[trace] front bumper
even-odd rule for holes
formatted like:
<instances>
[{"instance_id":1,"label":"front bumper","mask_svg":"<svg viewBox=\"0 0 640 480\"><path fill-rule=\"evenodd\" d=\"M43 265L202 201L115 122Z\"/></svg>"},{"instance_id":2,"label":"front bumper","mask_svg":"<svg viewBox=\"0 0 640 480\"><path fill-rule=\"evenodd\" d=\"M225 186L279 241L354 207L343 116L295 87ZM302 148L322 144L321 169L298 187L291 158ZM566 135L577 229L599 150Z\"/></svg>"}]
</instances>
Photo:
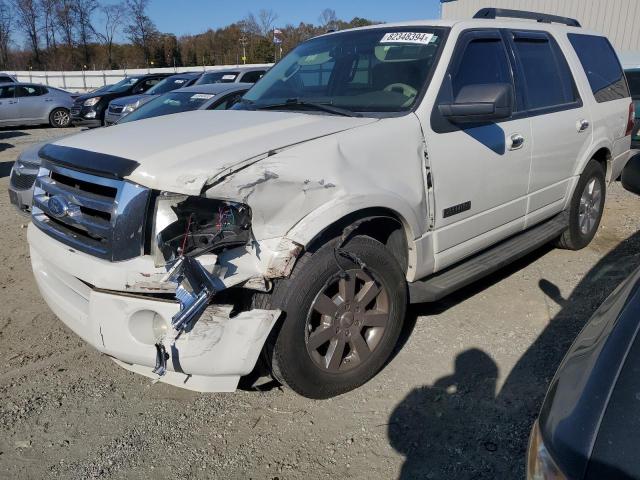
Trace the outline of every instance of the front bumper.
<instances>
[{"instance_id":1,"label":"front bumper","mask_svg":"<svg viewBox=\"0 0 640 480\"><path fill-rule=\"evenodd\" d=\"M97 127L102 126L102 122L101 117L102 113L102 109L91 107L87 107L83 106L81 107L74 105L71 110L72 123L77 126Z\"/></svg>"},{"instance_id":2,"label":"front bumper","mask_svg":"<svg viewBox=\"0 0 640 480\"><path fill-rule=\"evenodd\" d=\"M115 124L121 119L123 115L121 112L120 114L111 112L108 109L105 115L105 126L110 126Z\"/></svg>"},{"instance_id":3,"label":"front bumper","mask_svg":"<svg viewBox=\"0 0 640 480\"><path fill-rule=\"evenodd\" d=\"M136 259L115 264L72 250L49 237L31 223L28 233L33 271L39 290L52 311L73 331L99 351L111 357L123 367L151 378L158 378L152 373L156 357L155 345L169 326L172 318L179 310L179 303L147 295L133 295L123 291L113 291L92 286L127 276L121 272L144 269L143 259ZM278 310L252 310L233 315L231 305L210 305L189 331L180 336L172 349L167 374L158 379L162 382L201 392L234 391L241 377L252 371L267 337L280 314Z\"/></svg>"}]
</instances>

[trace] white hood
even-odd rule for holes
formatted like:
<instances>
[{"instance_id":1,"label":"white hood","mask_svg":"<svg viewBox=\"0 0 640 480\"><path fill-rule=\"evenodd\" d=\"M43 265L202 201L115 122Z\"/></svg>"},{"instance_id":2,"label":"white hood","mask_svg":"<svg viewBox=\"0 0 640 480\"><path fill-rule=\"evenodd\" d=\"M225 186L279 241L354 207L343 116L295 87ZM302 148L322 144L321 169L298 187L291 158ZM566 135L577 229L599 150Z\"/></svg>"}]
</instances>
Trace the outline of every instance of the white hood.
<instances>
[{"instance_id":1,"label":"white hood","mask_svg":"<svg viewBox=\"0 0 640 480\"><path fill-rule=\"evenodd\" d=\"M371 123L377 120L369 118L355 118L330 115L292 112L226 111L194 111L186 113L163 116L89 131L57 141L57 145L97 152L133 160L141 165L127 178L132 181L151 188L185 194L198 195L205 184L214 178L220 177L271 152L310 140Z\"/></svg>"}]
</instances>

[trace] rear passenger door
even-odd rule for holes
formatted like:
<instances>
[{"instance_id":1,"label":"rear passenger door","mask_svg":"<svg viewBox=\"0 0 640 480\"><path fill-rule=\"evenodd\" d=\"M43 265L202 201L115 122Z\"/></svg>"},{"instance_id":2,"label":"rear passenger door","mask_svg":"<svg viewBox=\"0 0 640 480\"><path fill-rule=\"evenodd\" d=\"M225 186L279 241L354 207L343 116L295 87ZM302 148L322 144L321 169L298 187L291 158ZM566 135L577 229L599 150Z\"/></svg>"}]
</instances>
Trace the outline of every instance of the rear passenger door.
<instances>
[{"instance_id":1,"label":"rear passenger door","mask_svg":"<svg viewBox=\"0 0 640 480\"><path fill-rule=\"evenodd\" d=\"M627 160L627 154L630 144L627 132L629 121L630 108L632 103L627 83L620 63L614 50L607 38L595 35L569 34L568 37L586 74L595 102L591 102L590 108L593 114L593 124L594 140L599 142L603 139L607 140L609 144L612 158L611 179L615 180L620 174Z\"/></svg>"},{"instance_id":2,"label":"rear passenger door","mask_svg":"<svg viewBox=\"0 0 640 480\"><path fill-rule=\"evenodd\" d=\"M590 113L583 103L565 56L554 38L548 32L534 31L512 31L507 34L515 59L519 93L524 103L524 114L530 118L533 144L527 222L529 226L561 211L564 207L569 185L578 160L584 156L592 143L592 129Z\"/></svg>"}]
</instances>

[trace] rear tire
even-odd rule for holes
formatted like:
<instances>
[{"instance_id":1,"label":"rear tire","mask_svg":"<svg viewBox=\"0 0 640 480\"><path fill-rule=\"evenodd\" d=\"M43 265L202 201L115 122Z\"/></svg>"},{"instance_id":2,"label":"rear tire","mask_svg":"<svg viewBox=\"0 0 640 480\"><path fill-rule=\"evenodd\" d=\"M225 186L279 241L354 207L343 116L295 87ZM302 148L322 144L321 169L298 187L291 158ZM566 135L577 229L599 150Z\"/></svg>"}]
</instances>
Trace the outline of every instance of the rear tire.
<instances>
[{"instance_id":1,"label":"rear tire","mask_svg":"<svg viewBox=\"0 0 640 480\"><path fill-rule=\"evenodd\" d=\"M70 126L71 122L71 118L70 111L64 108L56 108L50 113L49 118L49 123L51 127L56 128L66 128Z\"/></svg>"},{"instance_id":2,"label":"rear tire","mask_svg":"<svg viewBox=\"0 0 640 480\"><path fill-rule=\"evenodd\" d=\"M569 227L560 238L557 243L558 247L570 250L581 250L590 244L598 230L604 209L606 193L605 172L601 164L592 158L588 163L580 177L572 198L569 211Z\"/></svg>"},{"instance_id":3,"label":"rear tire","mask_svg":"<svg viewBox=\"0 0 640 480\"><path fill-rule=\"evenodd\" d=\"M329 242L313 253L308 252L299 260L290 277L277 283L271 295L260 295L255 302L257 308L280 308L284 313L284 319L275 330L264 349L273 377L302 396L317 399L325 399L350 391L364 384L380 371L391 356L400 334L406 311L408 297L405 276L393 254L382 244L369 237L354 237L343 249L350 259L333 252L338 240ZM346 270L346 277L340 274Z\"/></svg>"}]
</instances>

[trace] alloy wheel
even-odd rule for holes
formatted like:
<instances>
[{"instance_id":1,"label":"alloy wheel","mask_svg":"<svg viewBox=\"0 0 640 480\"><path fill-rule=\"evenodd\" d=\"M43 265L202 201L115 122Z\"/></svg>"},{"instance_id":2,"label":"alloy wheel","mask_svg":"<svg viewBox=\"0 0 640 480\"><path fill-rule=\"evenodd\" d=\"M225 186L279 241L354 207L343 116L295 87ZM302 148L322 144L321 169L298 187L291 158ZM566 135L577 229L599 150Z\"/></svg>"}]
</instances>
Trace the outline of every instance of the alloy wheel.
<instances>
[{"instance_id":1,"label":"alloy wheel","mask_svg":"<svg viewBox=\"0 0 640 480\"><path fill-rule=\"evenodd\" d=\"M602 189L600 184L596 178L592 178L587 184L584 189L580 201L578 214L579 218L579 227L582 234L587 235L592 232L597 224L600 217L602 194Z\"/></svg>"},{"instance_id":2,"label":"alloy wheel","mask_svg":"<svg viewBox=\"0 0 640 480\"><path fill-rule=\"evenodd\" d=\"M367 272L361 269L350 269L328 281L312 303L306 323L305 340L307 351L316 365L330 373L340 373L354 368L366 362L379 345L390 320L389 307L389 296L385 288Z\"/></svg>"}]
</instances>

